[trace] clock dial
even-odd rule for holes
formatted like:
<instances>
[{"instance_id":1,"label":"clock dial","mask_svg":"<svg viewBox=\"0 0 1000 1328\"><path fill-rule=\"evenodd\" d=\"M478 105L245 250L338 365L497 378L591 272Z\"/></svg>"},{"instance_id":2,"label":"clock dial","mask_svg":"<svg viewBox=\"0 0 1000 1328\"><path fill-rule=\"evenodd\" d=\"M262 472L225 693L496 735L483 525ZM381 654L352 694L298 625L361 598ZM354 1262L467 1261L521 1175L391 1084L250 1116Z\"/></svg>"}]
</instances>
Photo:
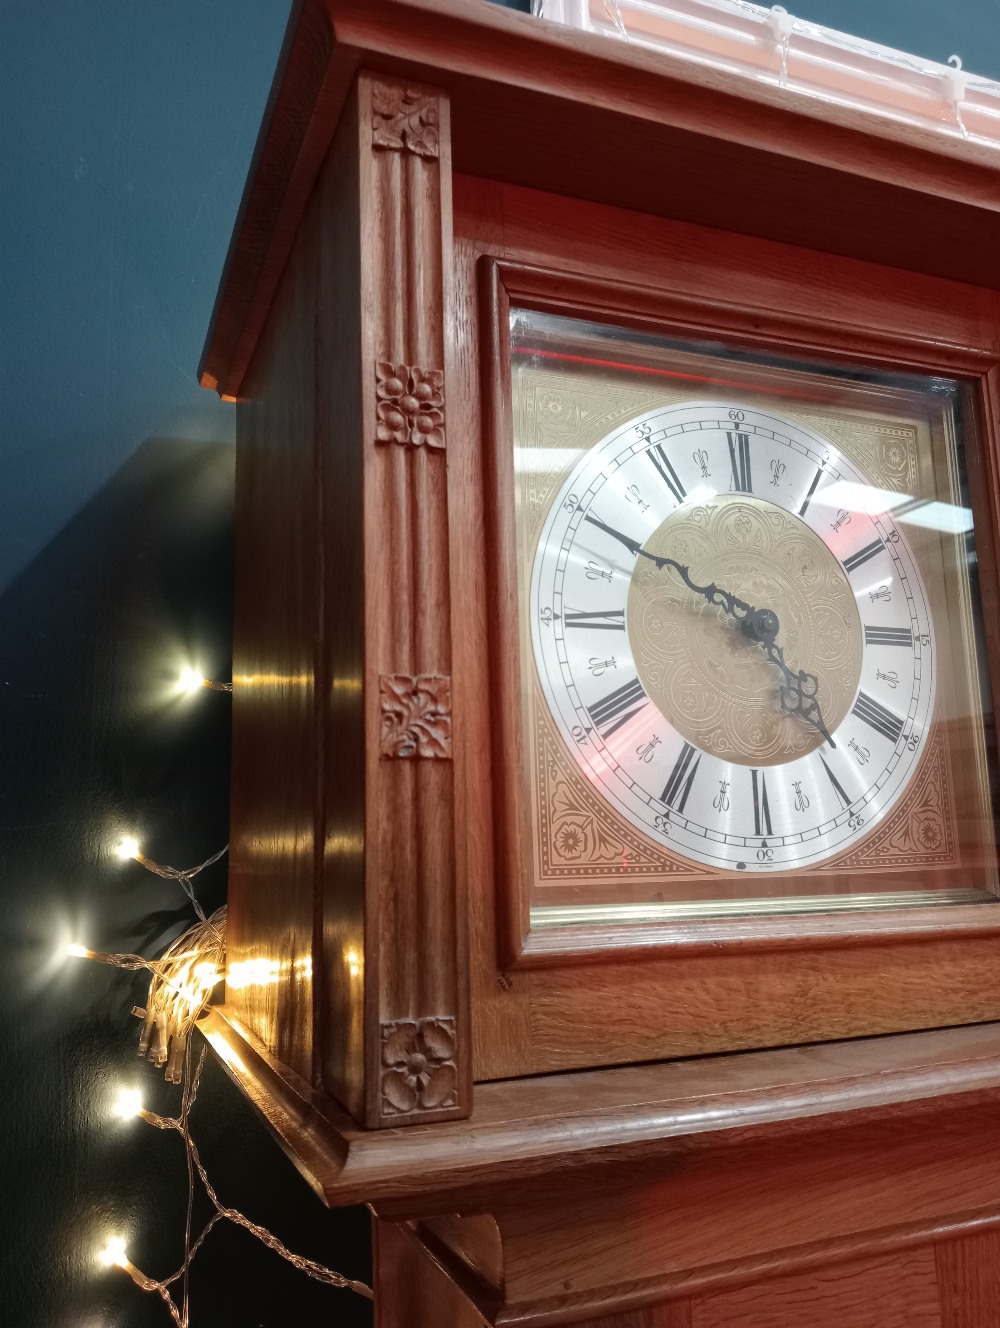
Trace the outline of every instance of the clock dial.
<instances>
[{"instance_id":1,"label":"clock dial","mask_svg":"<svg viewBox=\"0 0 1000 1328\"><path fill-rule=\"evenodd\" d=\"M925 749L934 698L935 648L927 596L909 543L864 474L825 438L788 419L747 404L691 401L647 410L619 425L585 453L555 493L540 531L531 564L528 611L532 658L542 696L569 753L590 788L665 852L707 867L748 872L785 872L825 861L873 831L906 791Z\"/></svg>"}]
</instances>

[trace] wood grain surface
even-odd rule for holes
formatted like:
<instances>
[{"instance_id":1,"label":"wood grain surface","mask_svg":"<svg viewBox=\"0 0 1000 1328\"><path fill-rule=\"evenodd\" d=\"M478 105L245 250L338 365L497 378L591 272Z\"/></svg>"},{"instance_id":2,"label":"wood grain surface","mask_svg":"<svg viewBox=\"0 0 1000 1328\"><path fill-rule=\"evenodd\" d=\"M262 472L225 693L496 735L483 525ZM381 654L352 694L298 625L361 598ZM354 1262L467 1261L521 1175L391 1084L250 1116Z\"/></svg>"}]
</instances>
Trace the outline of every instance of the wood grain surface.
<instances>
[{"instance_id":1,"label":"wood grain surface","mask_svg":"<svg viewBox=\"0 0 1000 1328\"><path fill-rule=\"evenodd\" d=\"M424 81L443 80L449 86L455 125L455 166L462 171L604 203L626 200L635 209L731 229L733 195L740 198L739 225L744 232L988 285L1000 285L1000 268L993 236L996 190L988 154L973 142L948 138L839 107L791 106L786 92L754 80L742 81L663 52L601 38L471 0L309 0L296 7L241 209L200 370L202 383L233 396L239 389L357 68L362 60Z\"/></svg>"},{"instance_id":2,"label":"wood grain surface","mask_svg":"<svg viewBox=\"0 0 1000 1328\"><path fill-rule=\"evenodd\" d=\"M359 110L361 391L364 437L365 638L367 707L365 801L367 1056L366 1122L375 1125L468 1114L471 1107L471 1061L467 997L464 884L455 867L454 770L452 759L378 759L384 718L375 704L382 675L444 676L450 688L452 641L447 461L450 385L451 231L451 173L448 99L433 88L362 73L356 87ZM419 392L419 379L440 381L441 446L433 446L419 433L420 410L403 408L406 421L394 431L385 427L385 363ZM427 1062L415 1092L393 1093L410 1072L412 1055Z\"/></svg>"},{"instance_id":3,"label":"wood grain surface","mask_svg":"<svg viewBox=\"0 0 1000 1328\"><path fill-rule=\"evenodd\" d=\"M695 1298L691 1311L691 1328L804 1328L885 1328L940 1328L937 1284L933 1246L924 1246L904 1253L836 1264L812 1272L778 1278L719 1294Z\"/></svg>"},{"instance_id":4,"label":"wood grain surface","mask_svg":"<svg viewBox=\"0 0 1000 1328\"><path fill-rule=\"evenodd\" d=\"M365 1011L371 998L366 987L365 949L364 794L366 711L372 700L365 689L364 583L365 557L358 517L363 502L366 423L357 385L361 375L360 240L357 222L361 202L357 161L360 111L355 97L346 109L311 205L317 220L312 234L314 283L308 316L315 329L316 342L311 371L316 410L315 454L318 536L313 556L321 572L315 600L317 693L316 723L301 759L319 763L313 811L317 838L317 879L314 957L322 997L316 1011L318 1030L317 1073L322 1083L362 1120L366 1109Z\"/></svg>"},{"instance_id":5,"label":"wood grain surface","mask_svg":"<svg viewBox=\"0 0 1000 1328\"><path fill-rule=\"evenodd\" d=\"M676 1158L775 1131L810 1138L845 1116L852 1121L925 1117L948 1110L984 1110L1000 1089L1000 1024L506 1081L479 1086L470 1120L387 1132L366 1130L285 1068L248 1032L219 1008L202 1026L225 1067L262 1111L277 1136L327 1202L392 1204L409 1216L456 1212L473 1197L476 1211L491 1211L511 1186L548 1193L569 1173L581 1179L585 1168L595 1168L594 1189L605 1182L596 1169L606 1164L649 1170L655 1163L669 1169Z\"/></svg>"},{"instance_id":6,"label":"wood grain surface","mask_svg":"<svg viewBox=\"0 0 1000 1328\"><path fill-rule=\"evenodd\" d=\"M1000 1154L991 1141L1000 1094L1000 1030L994 1025L482 1086L472 1119L392 1131L362 1131L301 1080L279 1078L272 1059L215 1011L203 1028L222 1060L328 1203L373 1199L382 1231L404 1218L428 1217L414 1230L405 1222L406 1255L400 1272L387 1263L380 1312L385 1328L420 1328L439 1324L602 1325L617 1319L646 1328L734 1324L830 1323L935 1325L932 1286L939 1288L941 1328L990 1328L994 1321L1000 1222Z\"/></svg>"},{"instance_id":7,"label":"wood grain surface","mask_svg":"<svg viewBox=\"0 0 1000 1328\"><path fill-rule=\"evenodd\" d=\"M486 1321L469 1301L412 1237L408 1228L373 1220L373 1250L376 1281L379 1289L375 1304L375 1328L485 1328Z\"/></svg>"},{"instance_id":8,"label":"wood grain surface","mask_svg":"<svg viewBox=\"0 0 1000 1328\"><path fill-rule=\"evenodd\" d=\"M239 405L239 596L235 632L232 962L265 962L248 985L230 984L243 1021L292 1071L311 1082L318 1073L330 1092L370 1126L468 1114L471 1065L462 878L456 870L449 702L444 706L448 735L438 755L439 721L424 703L450 689L451 613L445 439L447 345L451 222L447 102L435 92L361 76L352 92ZM410 149L422 121L407 110L414 95L426 110L433 154ZM396 749L382 755L387 722L398 726ZM387 387L401 371L405 382L394 398ZM387 718L386 678L396 705Z\"/></svg>"},{"instance_id":9,"label":"wood grain surface","mask_svg":"<svg viewBox=\"0 0 1000 1328\"><path fill-rule=\"evenodd\" d=\"M316 403L312 379L316 353L313 301L317 277L318 210L314 207L306 220L237 413L232 775L228 947L229 998L249 1028L292 1070L312 1082L314 1071L314 997L320 976L313 972L317 847L314 819L321 758L315 741L318 692L315 683L321 540L317 505ZM264 965L261 971L243 968L246 964ZM244 984L240 971L255 977Z\"/></svg>"},{"instance_id":10,"label":"wood grain surface","mask_svg":"<svg viewBox=\"0 0 1000 1328\"><path fill-rule=\"evenodd\" d=\"M1000 1232L994 1229L958 1240L937 1242L936 1248L936 1265L940 1302L941 1328L984 1328L1000 1321Z\"/></svg>"},{"instance_id":11,"label":"wood grain surface","mask_svg":"<svg viewBox=\"0 0 1000 1328\"><path fill-rule=\"evenodd\" d=\"M798 1272L764 1275L721 1291L690 1290L640 1307L612 1309L596 1315L567 1296L561 1308L539 1302L514 1302L499 1295L485 1294L463 1273L453 1278L446 1257L425 1241L420 1229L376 1219L377 1266L376 1279L381 1328L437 1328L438 1324L528 1326L571 1325L580 1328L842 1328L991 1328L998 1322L997 1250L1000 1237L993 1231L849 1259L834 1258ZM609 1304L617 1291L624 1305L634 1290L624 1283L615 1284L616 1267L609 1259L605 1269L609 1282Z\"/></svg>"}]
</instances>

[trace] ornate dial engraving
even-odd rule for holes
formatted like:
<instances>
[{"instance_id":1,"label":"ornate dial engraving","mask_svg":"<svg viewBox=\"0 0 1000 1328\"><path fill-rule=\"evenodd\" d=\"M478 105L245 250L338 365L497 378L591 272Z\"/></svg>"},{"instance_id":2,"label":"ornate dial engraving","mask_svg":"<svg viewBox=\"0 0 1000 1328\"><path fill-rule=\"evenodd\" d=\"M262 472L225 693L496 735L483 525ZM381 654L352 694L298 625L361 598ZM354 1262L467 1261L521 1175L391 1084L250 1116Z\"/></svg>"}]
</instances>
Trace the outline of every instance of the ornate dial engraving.
<instances>
[{"instance_id":1,"label":"ornate dial engraving","mask_svg":"<svg viewBox=\"0 0 1000 1328\"><path fill-rule=\"evenodd\" d=\"M671 555L753 604L766 603L778 614L787 657L806 661L817 678L826 723L834 728L842 722L857 692L862 662L862 626L851 584L834 554L804 521L771 501L736 494L718 495L708 504L682 504L659 525L643 546L649 553ZM755 644L740 633L725 630L725 614L690 591L674 573L638 558L628 594L627 629L637 673L647 695L680 735L703 751L740 765L775 766L817 750L825 741L821 733L775 705L776 678L774 668Z\"/></svg>"},{"instance_id":2,"label":"ornate dial engraving","mask_svg":"<svg viewBox=\"0 0 1000 1328\"><path fill-rule=\"evenodd\" d=\"M907 541L867 479L828 439L797 423L747 405L689 402L648 408L592 444L563 478L538 528L526 605L537 684L554 727L582 778L573 806L552 803L550 836L555 860L632 867L633 849L584 813L584 802L597 798L607 805L611 824L624 819L671 860L718 870L787 872L840 860L881 826L909 787L928 747L934 694L934 644L926 594ZM648 855L640 839L635 866Z\"/></svg>"}]
</instances>

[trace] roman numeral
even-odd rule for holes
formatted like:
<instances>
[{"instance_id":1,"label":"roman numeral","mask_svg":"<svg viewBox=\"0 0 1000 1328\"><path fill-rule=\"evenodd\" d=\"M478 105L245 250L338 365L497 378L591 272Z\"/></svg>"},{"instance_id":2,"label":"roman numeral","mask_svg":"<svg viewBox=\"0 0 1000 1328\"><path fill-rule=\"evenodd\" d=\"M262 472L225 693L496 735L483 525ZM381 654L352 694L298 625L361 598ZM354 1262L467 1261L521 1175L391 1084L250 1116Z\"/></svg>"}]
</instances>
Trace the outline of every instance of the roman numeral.
<instances>
[{"instance_id":1,"label":"roman numeral","mask_svg":"<svg viewBox=\"0 0 1000 1328\"><path fill-rule=\"evenodd\" d=\"M822 765L833 787L845 808L850 806L851 800L824 759L822 754L818 754Z\"/></svg>"},{"instance_id":2,"label":"roman numeral","mask_svg":"<svg viewBox=\"0 0 1000 1328\"><path fill-rule=\"evenodd\" d=\"M878 539L844 560L844 566L847 571L851 572L876 555L884 548L882 540Z\"/></svg>"},{"instance_id":3,"label":"roman numeral","mask_svg":"<svg viewBox=\"0 0 1000 1328\"><path fill-rule=\"evenodd\" d=\"M888 738L895 744L900 738L904 723L903 719L894 714L864 692L860 692L852 713L879 733Z\"/></svg>"},{"instance_id":4,"label":"roman numeral","mask_svg":"<svg viewBox=\"0 0 1000 1328\"><path fill-rule=\"evenodd\" d=\"M678 503L682 502L686 496L686 492L675 470L661 445L657 444L648 450L647 455L663 481L668 487Z\"/></svg>"},{"instance_id":5,"label":"roman numeral","mask_svg":"<svg viewBox=\"0 0 1000 1328\"><path fill-rule=\"evenodd\" d=\"M637 676L588 708L588 712L603 739L607 739L638 712L649 701ZM603 725L611 725L602 732Z\"/></svg>"},{"instance_id":6,"label":"roman numeral","mask_svg":"<svg viewBox=\"0 0 1000 1328\"><path fill-rule=\"evenodd\" d=\"M739 432L727 432L731 462L733 481L733 490L751 492L750 438L747 433Z\"/></svg>"},{"instance_id":7,"label":"roman numeral","mask_svg":"<svg viewBox=\"0 0 1000 1328\"><path fill-rule=\"evenodd\" d=\"M684 743L683 747L660 797L660 801L666 805L673 807L678 814L683 814L687 799L700 762L700 754L692 761L697 750L690 744Z\"/></svg>"},{"instance_id":8,"label":"roman numeral","mask_svg":"<svg viewBox=\"0 0 1000 1328\"><path fill-rule=\"evenodd\" d=\"M876 627L865 625L865 645L883 645L913 648L912 628Z\"/></svg>"},{"instance_id":9,"label":"roman numeral","mask_svg":"<svg viewBox=\"0 0 1000 1328\"><path fill-rule=\"evenodd\" d=\"M581 628L585 627L600 630L619 630L624 631L624 609L613 611L566 611L563 616L566 627Z\"/></svg>"},{"instance_id":10,"label":"roman numeral","mask_svg":"<svg viewBox=\"0 0 1000 1328\"><path fill-rule=\"evenodd\" d=\"M807 510L823 475L823 471L821 467L817 471L813 479L804 501L799 510L799 516L803 518Z\"/></svg>"},{"instance_id":11,"label":"roman numeral","mask_svg":"<svg viewBox=\"0 0 1000 1328\"><path fill-rule=\"evenodd\" d=\"M755 835L773 834L764 774L756 769L751 769Z\"/></svg>"}]
</instances>

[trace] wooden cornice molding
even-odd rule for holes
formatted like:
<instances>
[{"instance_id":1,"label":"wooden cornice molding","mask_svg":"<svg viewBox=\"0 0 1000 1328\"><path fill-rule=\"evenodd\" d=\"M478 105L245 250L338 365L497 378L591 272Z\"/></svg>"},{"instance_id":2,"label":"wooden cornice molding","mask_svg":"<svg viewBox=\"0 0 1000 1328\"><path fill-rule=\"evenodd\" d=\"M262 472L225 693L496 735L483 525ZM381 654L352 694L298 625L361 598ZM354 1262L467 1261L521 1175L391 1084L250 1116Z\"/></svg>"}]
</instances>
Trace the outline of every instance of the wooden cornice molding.
<instances>
[{"instance_id":1,"label":"wooden cornice molding","mask_svg":"<svg viewBox=\"0 0 1000 1328\"><path fill-rule=\"evenodd\" d=\"M583 33L475 0L302 0L293 13L228 255L198 376L204 386L237 397L304 211L359 67L446 87L451 97L453 168L460 171L728 229L733 197L740 198L740 230L1000 288L1000 260L993 239L1000 200L994 155L970 140L943 140L922 129L796 97L780 88L727 76L677 57ZM962 220L962 244L947 241Z\"/></svg>"}]
</instances>

